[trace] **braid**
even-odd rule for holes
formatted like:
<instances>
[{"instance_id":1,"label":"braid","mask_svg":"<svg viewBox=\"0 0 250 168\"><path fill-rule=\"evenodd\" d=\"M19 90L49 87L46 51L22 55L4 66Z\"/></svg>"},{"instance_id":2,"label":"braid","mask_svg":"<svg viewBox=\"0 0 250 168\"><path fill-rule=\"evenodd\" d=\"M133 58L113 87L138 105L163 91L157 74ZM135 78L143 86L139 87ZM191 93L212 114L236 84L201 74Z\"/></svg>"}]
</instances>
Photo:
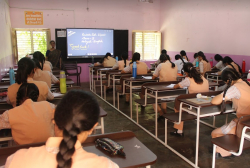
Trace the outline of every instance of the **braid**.
<instances>
[{"instance_id":1,"label":"braid","mask_svg":"<svg viewBox=\"0 0 250 168\"><path fill-rule=\"evenodd\" d=\"M124 60L124 69L126 66L126 62L128 61Z\"/></svg>"},{"instance_id":2,"label":"braid","mask_svg":"<svg viewBox=\"0 0 250 168\"><path fill-rule=\"evenodd\" d=\"M225 112L226 108L225 101L225 96L227 91L230 87L232 82L232 80L230 77L229 82L226 89L225 90L223 96L223 100L221 106L221 113Z\"/></svg>"}]
</instances>

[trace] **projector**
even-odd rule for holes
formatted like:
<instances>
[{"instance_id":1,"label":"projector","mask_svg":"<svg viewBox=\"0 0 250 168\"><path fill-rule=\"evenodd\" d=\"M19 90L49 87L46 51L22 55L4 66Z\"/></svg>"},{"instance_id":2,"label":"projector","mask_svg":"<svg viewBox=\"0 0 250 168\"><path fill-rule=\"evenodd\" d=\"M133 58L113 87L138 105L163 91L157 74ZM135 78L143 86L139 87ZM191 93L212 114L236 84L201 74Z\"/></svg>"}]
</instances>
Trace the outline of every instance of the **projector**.
<instances>
[{"instance_id":1,"label":"projector","mask_svg":"<svg viewBox=\"0 0 250 168\"><path fill-rule=\"evenodd\" d=\"M138 0L139 2L152 3L153 3L153 0Z\"/></svg>"}]
</instances>

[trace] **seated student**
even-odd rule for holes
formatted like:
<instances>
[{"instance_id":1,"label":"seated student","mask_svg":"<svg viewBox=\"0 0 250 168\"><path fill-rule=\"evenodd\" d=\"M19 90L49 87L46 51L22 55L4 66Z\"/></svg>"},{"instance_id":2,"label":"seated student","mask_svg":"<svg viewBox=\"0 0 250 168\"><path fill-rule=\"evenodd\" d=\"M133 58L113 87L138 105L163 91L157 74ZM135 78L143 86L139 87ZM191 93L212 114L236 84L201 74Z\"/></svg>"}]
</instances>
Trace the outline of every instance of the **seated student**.
<instances>
[{"instance_id":1,"label":"seated student","mask_svg":"<svg viewBox=\"0 0 250 168\"><path fill-rule=\"evenodd\" d=\"M202 75L204 75L207 71L211 71L211 66L209 62L206 58L206 57L202 51L200 51L199 53L198 51L199 66L199 70Z\"/></svg>"},{"instance_id":2,"label":"seated student","mask_svg":"<svg viewBox=\"0 0 250 168\"><path fill-rule=\"evenodd\" d=\"M218 95L217 96L213 98L211 103L217 105L221 104L221 113L225 112L225 102L228 101L232 101L233 103L234 109L236 110L236 114L237 118L234 119L229 123L221 127L214 130L211 134L212 138L220 137L225 135L228 134L236 134L236 126L239 118L246 115L250 115L250 85L247 81L243 81L240 77L239 73L235 71L235 70L231 68L227 68L222 72L221 77L224 82L227 83L227 87L223 93ZM216 152L220 154L217 155L219 158L221 154L222 157L226 157L232 155L229 152L219 147L217 147Z\"/></svg>"},{"instance_id":3,"label":"seated student","mask_svg":"<svg viewBox=\"0 0 250 168\"><path fill-rule=\"evenodd\" d=\"M116 64L111 68L114 69L123 70L128 64L129 66L130 61L128 59L128 53L122 53L121 58L123 59L119 61L116 61Z\"/></svg>"},{"instance_id":4,"label":"seated student","mask_svg":"<svg viewBox=\"0 0 250 168\"><path fill-rule=\"evenodd\" d=\"M175 60L174 65L175 63L178 69L178 75L181 76L182 76L182 72L181 72L183 68L183 65L187 62L189 62L187 60L182 58L178 53L176 56L175 54L175 58L176 62Z\"/></svg>"},{"instance_id":5,"label":"seated student","mask_svg":"<svg viewBox=\"0 0 250 168\"><path fill-rule=\"evenodd\" d=\"M23 83L19 88L16 99L17 101L17 106L12 109L5 111L0 117L0 129L6 129L11 128L13 138L16 143L20 145L25 144L35 143L42 142L46 141L50 136L54 136L54 127L52 121L54 114L55 105L52 104L46 101L37 102L38 96L39 96L39 92L38 88L35 84L31 83Z\"/></svg>"},{"instance_id":6,"label":"seated student","mask_svg":"<svg viewBox=\"0 0 250 168\"><path fill-rule=\"evenodd\" d=\"M99 115L100 111L99 109L99 105L95 98L89 93L82 91L71 90L65 95L56 108L54 116L55 130L55 137L49 137L45 145L40 147L34 147L27 149L23 149L19 150L10 156L8 158L5 165L5 168L10 168L14 167L23 168L57 168L80 168L84 167L89 168L118 168L118 165L107 158L88 152L83 149L81 145L87 138L91 134L93 130L98 124Z\"/></svg>"},{"instance_id":7,"label":"seated student","mask_svg":"<svg viewBox=\"0 0 250 168\"><path fill-rule=\"evenodd\" d=\"M51 88L51 84L59 84L60 82L51 72L47 71L43 71L41 65L43 64L36 59L33 59L33 60L35 63L35 70L34 70L35 72L33 78L34 80L38 81L42 81L46 82L49 87L50 88Z\"/></svg>"},{"instance_id":8,"label":"seated student","mask_svg":"<svg viewBox=\"0 0 250 168\"><path fill-rule=\"evenodd\" d=\"M193 65L191 62L187 63L183 66L184 72L185 73L187 77L182 81L174 86L174 89L188 87L188 91L191 95L191 93L195 93L208 92L209 90L209 84L208 80L204 78L204 76L199 73ZM176 130L177 131L169 133L172 135L181 136L185 135L183 133L183 126L184 122L179 123L181 124L174 124L174 127Z\"/></svg>"},{"instance_id":9,"label":"seated student","mask_svg":"<svg viewBox=\"0 0 250 168\"><path fill-rule=\"evenodd\" d=\"M167 52L164 48L161 52L161 54L163 54L167 55ZM161 63L160 58L159 56L159 58L155 64L158 65Z\"/></svg>"},{"instance_id":10,"label":"seated student","mask_svg":"<svg viewBox=\"0 0 250 168\"><path fill-rule=\"evenodd\" d=\"M181 53L179 54L183 57L182 58L188 61L189 61L189 60L185 51L183 50L179 52Z\"/></svg>"},{"instance_id":11,"label":"seated student","mask_svg":"<svg viewBox=\"0 0 250 168\"><path fill-rule=\"evenodd\" d=\"M152 79L154 79L158 77L160 82L175 81L177 80L177 66L175 66L175 64L171 62L169 56L164 54L161 54L160 58L161 62L157 67L153 75ZM163 103L162 102L161 107L157 104L157 110L159 114L158 121L162 119L164 119L163 114L166 113L167 103ZM153 108L155 109L156 108L156 104L153 104Z\"/></svg>"},{"instance_id":12,"label":"seated student","mask_svg":"<svg viewBox=\"0 0 250 168\"><path fill-rule=\"evenodd\" d=\"M106 54L100 61L100 62L95 63L94 66L98 66L103 65L103 67L111 67L115 65L116 61L116 59L112 57L110 53L106 53Z\"/></svg>"},{"instance_id":13,"label":"seated student","mask_svg":"<svg viewBox=\"0 0 250 168\"><path fill-rule=\"evenodd\" d=\"M33 53L33 59L35 59L40 60L38 61L42 64L41 65L43 71L47 71L52 72L53 67L51 63L49 61L45 61L45 57L44 54L43 54L39 51L37 51Z\"/></svg>"},{"instance_id":14,"label":"seated student","mask_svg":"<svg viewBox=\"0 0 250 168\"><path fill-rule=\"evenodd\" d=\"M196 66L196 62L200 61L198 59L198 54L196 52L194 55L194 60L192 64L195 66Z\"/></svg>"},{"instance_id":15,"label":"seated student","mask_svg":"<svg viewBox=\"0 0 250 168\"><path fill-rule=\"evenodd\" d=\"M232 60L229 56L227 56L223 58L223 63L225 66L226 67L219 72L218 71L218 75L221 75L223 70L227 68L229 68L233 69L238 72L240 76L242 75L242 71L239 65Z\"/></svg>"},{"instance_id":16,"label":"seated student","mask_svg":"<svg viewBox=\"0 0 250 168\"><path fill-rule=\"evenodd\" d=\"M214 56L214 58L217 62L217 64L211 69L216 69L223 70L224 69L223 58L221 55L217 54Z\"/></svg>"},{"instance_id":17,"label":"seated student","mask_svg":"<svg viewBox=\"0 0 250 168\"><path fill-rule=\"evenodd\" d=\"M12 84L12 85L8 87L7 100L7 102L13 106L14 108L16 105L16 98L17 92L21 84L26 83L33 83L37 86L39 90L39 94L38 101L43 101L47 99L49 100L53 100L54 98L54 97L49 88L47 84L48 83L46 83L42 81L37 81L33 80L35 64L34 65L34 61L27 57L23 57L25 58L21 58L18 62L18 67L16 77L16 82L18 83Z\"/></svg>"}]
</instances>

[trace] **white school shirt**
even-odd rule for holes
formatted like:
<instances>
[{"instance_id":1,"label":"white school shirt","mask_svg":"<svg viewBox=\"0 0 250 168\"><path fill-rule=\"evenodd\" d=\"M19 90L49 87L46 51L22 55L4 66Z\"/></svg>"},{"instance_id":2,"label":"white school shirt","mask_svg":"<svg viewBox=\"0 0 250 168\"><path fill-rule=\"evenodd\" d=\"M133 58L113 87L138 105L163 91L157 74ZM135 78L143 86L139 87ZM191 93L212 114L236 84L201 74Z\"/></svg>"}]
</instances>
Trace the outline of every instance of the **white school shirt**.
<instances>
[{"instance_id":1,"label":"white school shirt","mask_svg":"<svg viewBox=\"0 0 250 168\"><path fill-rule=\"evenodd\" d=\"M218 69L223 70L225 67L223 63L223 61L221 61L217 62L218 63L214 66Z\"/></svg>"},{"instance_id":2,"label":"white school shirt","mask_svg":"<svg viewBox=\"0 0 250 168\"><path fill-rule=\"evenodd\" d=\"M174 62L172 63L175 63L178 69L178 73L181 74L181 71L183 67L183 63L181 59L179 59ZM183 59L184 62L189 62L185 59Z\"/></svg>"}]
</instances>

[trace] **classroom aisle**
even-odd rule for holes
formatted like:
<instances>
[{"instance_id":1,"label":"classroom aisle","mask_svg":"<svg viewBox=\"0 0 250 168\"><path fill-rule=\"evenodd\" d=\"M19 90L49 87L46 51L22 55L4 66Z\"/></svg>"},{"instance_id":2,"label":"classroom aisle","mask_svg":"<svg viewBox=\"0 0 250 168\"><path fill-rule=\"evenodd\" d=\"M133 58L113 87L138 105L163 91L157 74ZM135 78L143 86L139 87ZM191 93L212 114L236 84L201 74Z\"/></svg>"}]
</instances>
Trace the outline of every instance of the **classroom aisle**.
<instances>
[{"instance_id":1,"label":"classroom aisle","mask_svg":"<svg viewBox=\"0 0 250 168\"><path fill-rule=\"evenodd\" d=\"M191 166L156 140L149 135L143 130L135 124L121 114L119 112L104 101L96 96L98 101L100 105L109 115L104 119L105 123L105 133L114 132L125 130L129 130L134 132L139 140L143 143L153 152L157 155L157 162L151 168L187 168L191 167ZM184 123L184 129L185 137L174 137L169 135L169 132L173 131L172 127L173 125L172 123L168 123L168 144L189 159L194 161L195 151L196 125L196 121L190 121ZM212 159L212 154L209 153L209 148L212 147L210 135L213 129L205 125L201 124L200 131L199 166L206 168L211 167ZM250 164L249 158L250 150L245 150L240 157L235 157L229 160L221 158L216 160L216 168L232 168L240 166L242 168L248 168ZM153 107L149 105L145 108L144 113L141 114L139 106L139 123L148 130L154 134L154 116ZM129 109L129 104L125 103L125 96L120 99L120 107L121 111L128 115L130 114ZM165 125L164 121L159 121L158 134L160 139L164 140L164 131L165 133L164 125ZM216 118L216 123L218 126L223 124L225 121L225 116L220 116ZM107 101L112 104L112 92L107 92ZM89 85L84 83L82 85L83 90L89 91ZM135 121L136 117L135 105L133 107L133 118ZM212 118L210 119L203 119L208 122L212 123ZM236 116L230 114L229 121ZM139 96L134 95L132 100L139 98ZM171 102L167 106L173 106ZM168 109L168 112L173 112L172 110Z\"/></svg>"}]
</instances>

